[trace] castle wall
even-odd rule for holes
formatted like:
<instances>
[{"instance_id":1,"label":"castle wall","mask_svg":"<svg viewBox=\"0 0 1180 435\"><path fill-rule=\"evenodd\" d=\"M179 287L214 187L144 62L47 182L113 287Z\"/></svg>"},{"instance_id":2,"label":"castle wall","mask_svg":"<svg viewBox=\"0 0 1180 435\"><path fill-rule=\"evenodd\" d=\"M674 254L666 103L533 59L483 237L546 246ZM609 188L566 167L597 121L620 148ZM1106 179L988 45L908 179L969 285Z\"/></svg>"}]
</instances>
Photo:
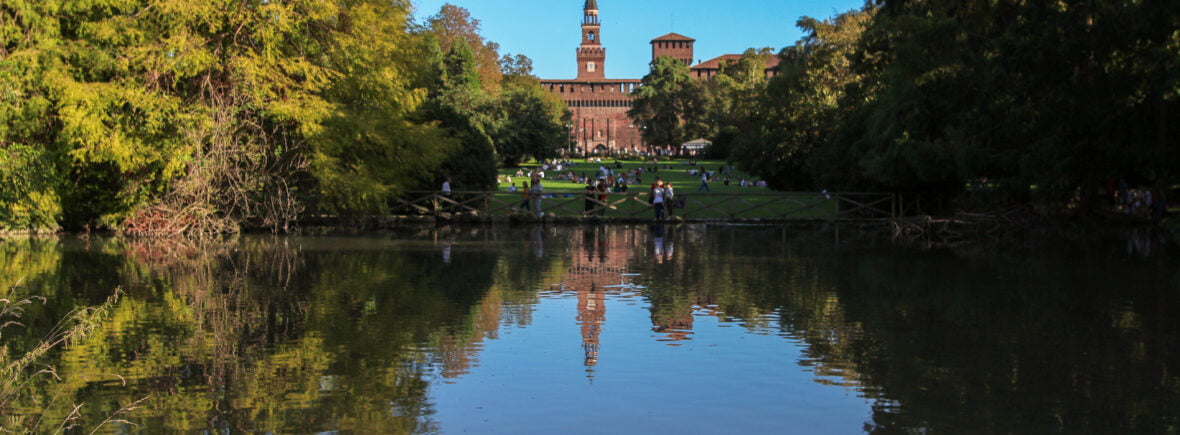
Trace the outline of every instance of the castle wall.
<instances>
[{"instance_id":1,"label":"castle wall","mask_svg":"<svg viewBox=\"0 0 1180 435\"><path fill-rule=\"evenodd\" d=\"M542 86L560 96L568 104L573 116L569 137L574 140L577 152L641 150L645 147L639 129L625 113L630 109L633 97L629 94L641 84L639 80L560 80L558 81L542 81Z\"/></svg>"}]
</instances>

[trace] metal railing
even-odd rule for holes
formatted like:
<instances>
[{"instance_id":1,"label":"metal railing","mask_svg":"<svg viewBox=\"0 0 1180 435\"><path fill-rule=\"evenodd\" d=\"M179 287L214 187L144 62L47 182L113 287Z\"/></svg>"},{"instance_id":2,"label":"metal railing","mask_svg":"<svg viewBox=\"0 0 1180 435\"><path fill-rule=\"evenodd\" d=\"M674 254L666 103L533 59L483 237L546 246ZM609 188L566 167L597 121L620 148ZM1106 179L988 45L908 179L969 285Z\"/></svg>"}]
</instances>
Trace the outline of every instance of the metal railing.
<instances>
[{"instance_id":1,"label":"metal railing","mask_svg":"<svg viewBox=\"0 0 1180 435\"><path fill-rule=\"evenodd\" d=\"M666 204L666 215L687 220L737 220L754 219L777 220L856 220L891 219L905 216L904 202L899 194L850 192L828 193L800 192L764 192L753 193L692 193L677 195ZM448 194L443 192L413 192L394 203L391 211L395 215L457 215L492 216L537 215L538 207L547 216L620 218L641 219L654 217L654 209L647 191L616 193L596 192L592 193L552 192L542 193L540 198L521 192L487 191L456 191Z\"/></svg>"}]
</instances>

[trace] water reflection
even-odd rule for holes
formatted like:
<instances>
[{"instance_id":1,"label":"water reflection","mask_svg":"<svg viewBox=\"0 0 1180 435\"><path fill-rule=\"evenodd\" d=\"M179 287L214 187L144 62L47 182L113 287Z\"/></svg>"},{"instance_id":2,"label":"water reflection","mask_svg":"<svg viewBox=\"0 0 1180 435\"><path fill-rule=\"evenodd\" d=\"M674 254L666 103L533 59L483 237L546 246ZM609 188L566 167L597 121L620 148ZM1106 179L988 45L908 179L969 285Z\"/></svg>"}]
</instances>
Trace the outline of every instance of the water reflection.
<instances>
[{"instance_id":1,"label":"water reflection","mask_svg":"<svg viewBox=\"0 0 1180 435\"><path fill-rule=\"evenodd\" d=\"M101 422L127 404L148 399L126 417L148 431L357 432L541 431L601 412L620 417L595 428L630 432L649 425L700 431L715 429L612 407L610 397L680 409L708 409L719 417L717 431L798 431L1174 432L1180 429L1179 325L1173 321L1180 279L1176 261L1147 234L1116 234L1106 242L1063 240L1013 251L915 252L874 244L852 244L847 230L836 244L831 233L768 227L658 225L631 227L438 228L411 234L304 238L246 237L212 245L99 239L10 240L0 243L0 277L22 295L45 295L51 303L30 312L24 330L4 330L3 343L14 355L28 350L72 308L100 303L117 286L128 294L91 337L49 357L64 380L39 379L26 399L0 406L5 415L61 421L80 403L83 425ZM507 402L498 427L481 426L471 408L455 407L456 397L476 398L494 394L481 410ZM576 411L552 408L576 392L584 405ZM703 387L726 398L697 397ZM532 426L511 426L510 415Z\"/></svg>"}]
</instances>

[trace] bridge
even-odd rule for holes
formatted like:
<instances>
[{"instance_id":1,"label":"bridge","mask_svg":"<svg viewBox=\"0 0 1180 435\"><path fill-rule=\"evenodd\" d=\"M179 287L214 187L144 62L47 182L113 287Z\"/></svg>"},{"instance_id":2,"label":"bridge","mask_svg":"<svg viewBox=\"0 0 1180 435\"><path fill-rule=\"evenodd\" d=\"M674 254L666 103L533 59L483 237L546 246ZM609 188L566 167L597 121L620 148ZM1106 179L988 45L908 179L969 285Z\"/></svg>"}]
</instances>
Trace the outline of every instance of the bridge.
<instances>
[{"instance_id":1,"label":"bridge","mask_svg":"<svg viewBox=\"0 0 1180 435\"><path fill-rule=\"evenodd\" d=\"M678 195L669 203L673 206L665 214L676 220L691 221L847 221L890 220L905 216L907 207L902 195L893 193L844 192L828 193L804 192L761 192L755 193L690 193ZM413 192L392 204L392 214L396 216L415 216L536 217L536 198L528 198L530 205L525 209L525 192L483 191L456 191L449 194L442 192ZM545 217L576 218L611 220L654 220L654 208L646 191L620 193L595 192L591 194L566 192L543 193L540 199L541 209Z\"/></svg>"}]
</instances>

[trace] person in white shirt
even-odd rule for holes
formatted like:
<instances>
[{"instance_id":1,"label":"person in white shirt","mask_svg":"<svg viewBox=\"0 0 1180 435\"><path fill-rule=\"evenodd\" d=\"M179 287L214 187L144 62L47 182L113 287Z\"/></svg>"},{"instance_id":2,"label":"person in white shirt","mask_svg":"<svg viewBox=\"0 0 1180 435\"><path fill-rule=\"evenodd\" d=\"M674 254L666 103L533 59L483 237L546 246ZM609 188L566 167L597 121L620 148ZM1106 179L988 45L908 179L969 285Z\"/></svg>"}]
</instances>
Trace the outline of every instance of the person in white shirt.
<instances>
[{"instance_id":1,"label":"person in white shirt","mask_svg":"<svg viewBox=\"0 0 1180 435\"><path fill-rule=\"evenodd\" d=\"M662 182L657 182L656 186L652 191L653 199L652 197L652 202L655 213L655 220L661 220L664 218L665 198L665 189Z\"/></svg>"},{"instance_id":2,"label":"person in white shirt","mask_svg":"<svg viewBox=\"0 0 1180 435\"><path fill-rule=\"evenodd\" d=\"M545 215L542 211L542 199L544 191L540 177L535 177L533 180L532 186L530 190L530 196L533 201L533 212L539 217Z\"/></svg>"}]
</instances>

